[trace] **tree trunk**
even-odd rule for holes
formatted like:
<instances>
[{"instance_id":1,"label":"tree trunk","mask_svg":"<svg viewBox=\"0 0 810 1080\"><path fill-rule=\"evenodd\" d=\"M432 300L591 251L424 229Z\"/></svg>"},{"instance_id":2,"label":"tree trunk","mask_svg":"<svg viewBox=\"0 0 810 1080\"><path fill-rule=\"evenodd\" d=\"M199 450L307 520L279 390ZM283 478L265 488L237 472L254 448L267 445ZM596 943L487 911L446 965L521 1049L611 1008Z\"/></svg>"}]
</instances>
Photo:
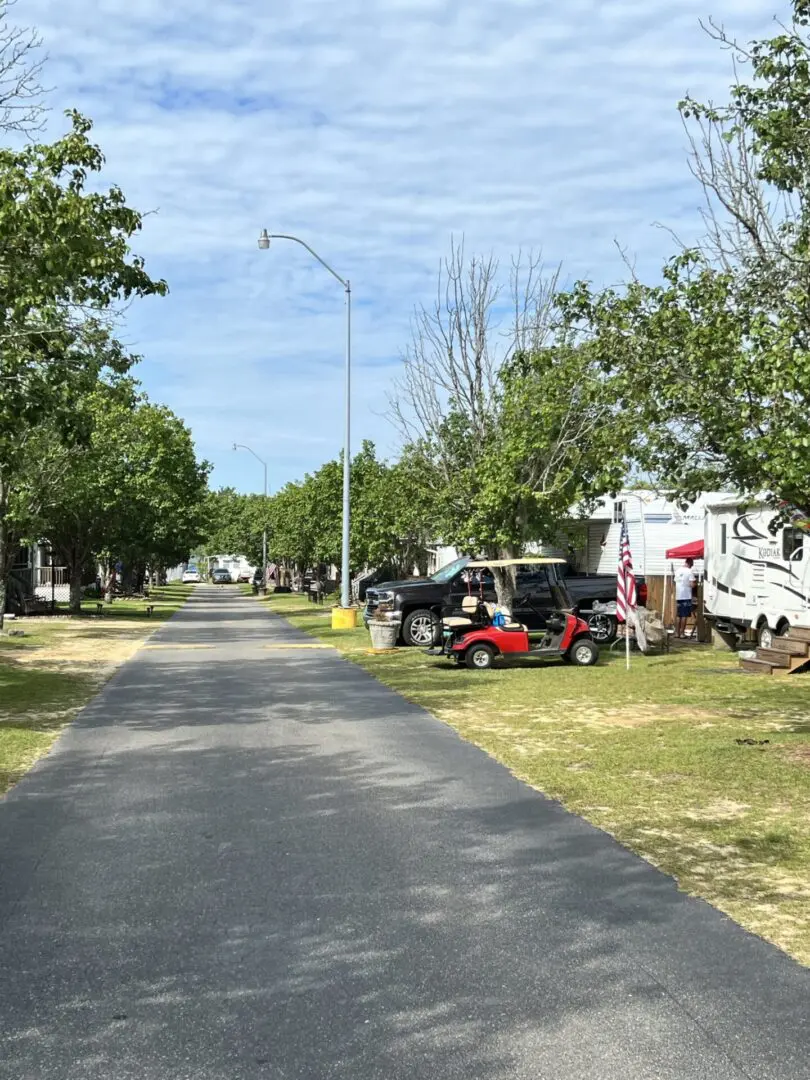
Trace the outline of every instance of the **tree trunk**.
<instances>
[{"instance_id":1,"label":"tree trunk","mask_svg":"<svg viewBox=\"0 0 810 1080\"><path fill-rule=\"evenodd\" d=\"M84 557L73 543L58 544L54 549L58 552L59 559L68 567L69 581L69 611L72 616L81 616L81 607L83 592L82 588L85 563Z\"/></svg>"},{"instance_id":2,"label":"tree trunk","mask_svg":"<svg viewBox=\"0 0 810 1080\"><path fill-rule=\"evenodd\" d=\"M516 588L513 568L493 568L493 572L495 580L495 586L498 604L504 607L511 613L513 609Z\"/></svg>"},{"instance_id":3,"label":"tree trunk","mask_svg":"<svg viewBox=\"0 0 810 1080\"><path fill-rule=\"evenodd\" d=\"M116 572L114 566L109 562L103 562L103 585L104 599L107 603L111 603L113 599L113 587L116 576Z\"/></svg>"},{"instance_id":4,"label":"tree trunk","mask_svg":"<svg viewBox=\"0 0 810 1080\"><path fill-rule=\"evenodd\" d=\"M8 491L0 476L0 630L2 630L5 619L5 600L9 593L9 578L18 540L9 527L9 506Z\"/></svg>"},{"instance_id":5,"label":"tree trunk","mask_svg":"<svg viewBox=\"0 0 810 1080\"><path fill-rule=\"evenodd\" d=\"M69 568L70 576L70 591L69 608L71 615L77 616L81 615L82 591L82 563L73 561Z\"/></svg>"},{"instance_id":6,"label":"tree trunk","mask_svg":"<svg viewBox=\"0 0 810 1080\"><path fill-rule=\"evenodd\" d=\"M494 567L493 572L498 604L504 607L511 613L513 609L516 591L516 567ZM519 550L516 546L503 549L496 554L489 552L488 557L495 559L511 559L519 557Z\"/></svg>"},{"instance_id":7,"label":"tree trunk","mask_svg":"<svg viewBox=\"0 0 810 1080\"><path fill-rule=\"evenodd\" d=\"M8 504L5 485L0 477L0 630L3 630L7 592L7 584L13 556L12 551L12 539L7 524Z\"/></svg>"}]
</instances>

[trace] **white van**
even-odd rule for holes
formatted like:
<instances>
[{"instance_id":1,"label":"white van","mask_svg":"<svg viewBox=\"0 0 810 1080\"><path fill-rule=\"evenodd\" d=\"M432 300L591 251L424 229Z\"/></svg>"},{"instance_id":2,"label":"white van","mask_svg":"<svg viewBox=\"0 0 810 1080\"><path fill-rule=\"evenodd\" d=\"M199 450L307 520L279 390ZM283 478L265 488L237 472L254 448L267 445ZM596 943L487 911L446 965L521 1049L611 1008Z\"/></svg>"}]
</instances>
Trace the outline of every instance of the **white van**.
<instances>
[{"instance_id":1,"label":"white van","mask_svg":"<svg viewBox=\"0 0 810 1080\"><path fill-rule=\"evenodd\" d=\"M792 626L810 627L810 534L789 524L772 531L771 524L777 516L776 511L762 503L744 508L738 502L728 500L708 505L705 523L704 601L706 618L721 632L740 636L750 629L756 631L758 644L766 648L770 647L774 636L783 634Z\"/></svg>"}]
</instances>

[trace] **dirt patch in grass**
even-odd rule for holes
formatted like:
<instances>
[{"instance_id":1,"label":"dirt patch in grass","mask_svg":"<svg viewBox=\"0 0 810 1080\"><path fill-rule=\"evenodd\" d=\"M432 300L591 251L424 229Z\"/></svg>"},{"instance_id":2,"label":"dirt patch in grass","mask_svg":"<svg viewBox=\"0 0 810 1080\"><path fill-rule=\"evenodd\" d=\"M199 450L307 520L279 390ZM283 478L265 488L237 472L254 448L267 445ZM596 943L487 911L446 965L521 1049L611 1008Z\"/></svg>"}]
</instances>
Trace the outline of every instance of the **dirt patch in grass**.
<instances>
[{"instance_id":1,"label":"dirt patch in grass","mask_svg":"<svg viewBox=\"0 0 810 1080\"><path fill-rule=\"evenodd\" d=\"M133 627L133 622L122 620L106 620L91 624L78 621L64 621L58 631L43 635L42 641L21 652L14 658L17 663L51 669L62 669L68 666L74 669L102 670L109 665L117 665L129 659L155 630L158 623Z\"/></svg>"},{"instance_id":2,"label":"dirt patch in grass","mask_svg":"<svg viewBox=\"0 0 810 1080\"><path fill-rule=\"evenodd\" d=\"M810 745L803 745L801 746L794 746L789 749L786 755L791 762L810 768Z\"/></svg>"}]
</instances>

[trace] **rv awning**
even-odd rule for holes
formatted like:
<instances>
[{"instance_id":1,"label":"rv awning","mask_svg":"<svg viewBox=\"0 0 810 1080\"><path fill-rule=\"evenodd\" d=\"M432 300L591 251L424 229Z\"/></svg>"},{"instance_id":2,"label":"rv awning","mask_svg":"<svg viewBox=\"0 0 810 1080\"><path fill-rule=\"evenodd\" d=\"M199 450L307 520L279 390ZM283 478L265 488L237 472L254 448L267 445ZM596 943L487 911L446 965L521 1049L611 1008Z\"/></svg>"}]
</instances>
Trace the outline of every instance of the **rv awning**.
<instances>
[{"instance_id":1,"label":"rv awning","mask_svg":"<svg viewBox=\"0 0 810 1080\"><path fill-rule=\"evenodd\" d=\"M684 559L688 558L697 559L704 559L704 541L700 539L666 550L666 559Z\"/></svg>"}]
</instances>

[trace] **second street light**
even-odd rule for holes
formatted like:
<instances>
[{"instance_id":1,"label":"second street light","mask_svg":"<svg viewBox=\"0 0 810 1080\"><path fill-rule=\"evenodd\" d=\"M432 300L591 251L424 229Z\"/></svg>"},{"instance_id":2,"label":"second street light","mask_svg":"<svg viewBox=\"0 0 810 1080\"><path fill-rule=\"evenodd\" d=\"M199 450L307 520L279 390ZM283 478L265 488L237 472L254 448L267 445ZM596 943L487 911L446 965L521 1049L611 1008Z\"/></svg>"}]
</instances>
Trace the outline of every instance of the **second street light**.
<instances>
[{"instance_id":1,"label":"second street light","mask_svg":"<svg viewBox=\"0 0 810 1080\"><path fill-rule=\"evenodd\" d=\"M262 464L264 471L264 515L267 511L268 482L267 481L267 463L262 459L247 445L233 443L233 450L243 449L251 454ZM267 545L267 531L265 522L263 533L262 561L263 565L263 577L262 575L263 589L267 587L268 550Z\"/></svg>"},{"instance_id":2,"label":"second street light","mask_svg":"<svg viewBox=\"0 0 810 1080\"><path fill-rule=\"evenodd\" d=\"M345 434L344 447L341 574L341 607L333 609L332 622L334 628L347 628L355 626L355 613L350 604L350 432L351 410L351 286L349 281L343 278L306 243L297 237L285 234L269 234L265 228L261 233L258 243L261 250L268 250L271 240L278 239L292 241L305 248L343 287L345 292L347 321L346 329L345 378Z\"/></svg>"}]
</instances>

